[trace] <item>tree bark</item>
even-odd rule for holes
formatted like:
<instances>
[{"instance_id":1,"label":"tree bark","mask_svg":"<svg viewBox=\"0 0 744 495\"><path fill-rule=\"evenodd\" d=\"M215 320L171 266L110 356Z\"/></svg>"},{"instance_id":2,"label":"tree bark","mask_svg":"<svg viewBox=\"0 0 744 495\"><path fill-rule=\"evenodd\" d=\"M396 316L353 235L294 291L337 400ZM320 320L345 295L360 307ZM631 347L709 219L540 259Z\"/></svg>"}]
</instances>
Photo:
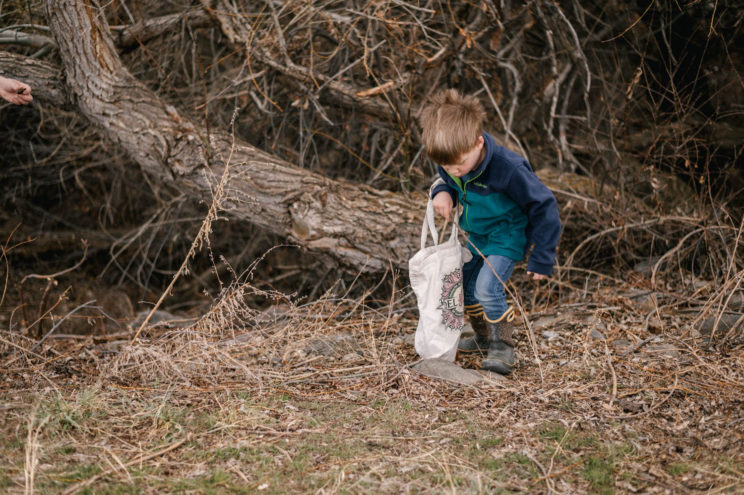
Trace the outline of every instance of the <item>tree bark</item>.
<instances>
[{"instance_id":1,"label":"tree bark","mask_svg":"<svg viewBox=\"0 0 744 495\"><path fill-rule=\"evenodd\" d=\"M19 80L31 85L34 98L51 103L56 107L67 108L71 107L71 101L62 82L64 76L61 68L52 64L4 51L0 51L0 75Z\"/></svg>"},{"instance_id":2,"label":"tree bark","mask_svg":"<svg viewBox=\"0 0 744 495\"><path fill-rule=\"evenodd\" d=\"M363 271L381 271L391 264L402 268L413 251L420 227L425 199L420 195L409 196L333 180L301 169L240 141L225 132L211 132L191 121L172 106L166 104L130 74L119 59L107 25L100 12L89 0L45 0L45 9L50 28L58 45L65 72L67 86L82 113L111 139L123 147L145 172L160 181L174 184L193 197L209 203L225 167L229 167L229 182L222 209L233 217L246 220L310 249L329 254L344 264Z\"/></svg>"}]
</instances>

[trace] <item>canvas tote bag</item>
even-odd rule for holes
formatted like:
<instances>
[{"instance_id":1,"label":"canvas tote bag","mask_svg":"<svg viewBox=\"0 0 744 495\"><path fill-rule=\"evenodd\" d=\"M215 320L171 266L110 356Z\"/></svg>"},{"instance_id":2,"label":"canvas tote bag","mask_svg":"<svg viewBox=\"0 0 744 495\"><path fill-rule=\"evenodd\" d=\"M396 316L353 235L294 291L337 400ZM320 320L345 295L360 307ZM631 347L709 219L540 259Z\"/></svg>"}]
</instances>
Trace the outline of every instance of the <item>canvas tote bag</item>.
<instances>
[{"instance_id":1,"label":"canvas tote bag","mask_svg":"<svg viewBox=\"0 0 744 495\"><path fill-rule=\"evenodd\" d=\"M421 248L409 261L409 274L410 282L416 296L419 313L419 319L415 337L415 349L423 359L438 358L454 361L460 334L464 325L463 287L462 263L472 256L458 241L458 231L459 209L455 208L452 230L448 240L439 245L434 215L434 211L430 192L421 237ZM428 233L433 238L433 246L426 246ZM440 179L432 185L432 189L441 181Z\"/></svg>"}]
</instances>

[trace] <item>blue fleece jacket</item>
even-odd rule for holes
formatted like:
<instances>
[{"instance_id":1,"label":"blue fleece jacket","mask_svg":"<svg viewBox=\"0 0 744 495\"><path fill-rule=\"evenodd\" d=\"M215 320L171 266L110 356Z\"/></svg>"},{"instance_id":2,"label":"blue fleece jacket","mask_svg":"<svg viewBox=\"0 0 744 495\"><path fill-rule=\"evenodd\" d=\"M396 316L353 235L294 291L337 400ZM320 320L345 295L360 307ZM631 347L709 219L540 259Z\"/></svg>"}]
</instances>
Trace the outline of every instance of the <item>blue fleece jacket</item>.
<instances>
[{"instance_id":1,"label":"blue fleece jacket","mask_svg":"<svg viewBox=\"0 0 744 495\"><path fill-rule=\"evenodd\" d=\"M440 165L437 170L445 183L438 186L432 191L432 197L443 190L451 195L454 205L463 204L463 211L460 217L460 227L469 234L470 241L485 255L502 255L517 261L522 260L534 243L527 267L528 271L550 276L555 261L556 249L560 237L561 229L556 199L550 191L536 176L525 158L497 144L489 134L483 132L485 151L484 159L476 168L461 178L450 176ZM469 246L474 255L478 255L473 247Z\"/></svg>"}]
</instances>

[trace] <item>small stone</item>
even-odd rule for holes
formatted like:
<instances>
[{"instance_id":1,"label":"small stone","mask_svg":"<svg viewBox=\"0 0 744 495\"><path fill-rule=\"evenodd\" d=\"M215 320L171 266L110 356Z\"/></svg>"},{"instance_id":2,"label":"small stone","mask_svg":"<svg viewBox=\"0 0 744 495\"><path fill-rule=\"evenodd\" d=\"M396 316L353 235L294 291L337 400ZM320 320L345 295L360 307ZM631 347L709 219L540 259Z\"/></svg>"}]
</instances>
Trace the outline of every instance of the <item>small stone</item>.
<instances>
[{"instance_id":1,"label":"small stone","mask_svg":"<svg viewBox=\"0 0 744 495\"><path fill-rule=\"evenodd\" d=\"M650 332L656 334L661 333L664 328L664 323L657 317L651 317L648 321L648 327Z\"/></svg>"},{"instance_id":2,"label":"small stone","mask_svg":"<svg viewBox=\"0 0 744 495\"><path fill-rule=\"evenodd\" d=\"M326 357L340 357L351 351L355 351L359 350L359 344L353 336L347 333L339 333L341 334L320 336L312 340L305 349L305 353L319 355Z\"/></svg>"},{"instance_id":3,"label":"small stone","mask_svg":"<svg viewBox=\"0 0 744 495\"><path fill-rule=\"evenodd\" d=\"M542 337L549 341L550 341L558 339L561 336L556 332L551 330L547 330L542 332Z\"/></svg>"},{"instance_id":4,"label":"small stone","mask_svg":"<svg viewBox=\"0 0 744 495\"><path fill-rule=\"evenodd\" d=\"M625 339L619 339L612 341L610 344L613 348L616 351L621 353L627 351L630 347L632 345L631 342Z\"/></svg>"},{"instance_id":5,"label":"small stone","mask_svg":"<svg viewBox=\"0 0 744 495\"><path fill-rule=\"evenodd\" d=\"M712 333L714 329L718 332L727 332L733 328L738 323L741 316L740 314L725 313L720 318L717 316L704 319L698 328L701 333L708 335Z\"/></svg>"},{"instance_id":6,"label":"small stone","mask_svg":"<svg viewBox=\"0 0 744 495\"><path fill-rule=\"evenodd\" d=\"M487 370L480 370L479 373L487 380L502 381L506 380L506 377L498 373Z\"/></svg>"},{"instance_id":7,"label":"small stone","mask_svg":"<svg viewBox=\"0 0 744 495\"><path fill-rule=\"evenodd\" d=\"M596 316L591 316L587 321L587 325L591 328L596 330L600 332L604 332L607 330L607 326L605 324L600 318Z\"/></svg>"},{"instance_id":8,"label":"small stone","mask_svg":"<svg viewBox=\"0 0 744 495\"><path fill-rule=\"evenodd\" d=\"M655 300L656 297L654 292L646 290L631 289L630 293L624 295L627 297L633 302L637 304L638 308L643 311L649 312L655 310L656 307Z\"/></svg>"},{"instance_id":9,"label":"small stone","mask_svg":"<svg viewBox=\"0 0 744 495\"><path fill-rule=\"evenodd\" d=\"M634 272L649 276L652 274L652 271L656 264L660 259L659 255L648 259L635 264L632 269Z\"/></svg>"},{"instance_id":10,"label":"small stone","mask_svg":"<svg viewBox=\"0 0 744 495\"><path fill-rule=\"evenodd\" d=\"M595 339L596 340L606 340L606 337L601 332L596 329L592 329L590 333L591 338Z\"/></svg>"},{"instance_id":11,"label":"small stone","mask_svg":"<svg viewBox=\"0 0 744 495\"><path fill-rule=\"evenodd\" d=\"M353 362L358 360L360 356L359 355L359 354L355 352L351 352L344 355L341 359L344 362Z\"/></svg>"},{"instance_id":12,"label":"small stone","mask_svg":"<svg viewBox=\"0 0 744 495\"><path fill-rule=\"evenodd\" d=\"M618 399L618 405L626 412L633 413L637 413L643 410L643 405L642 403L625 398Z\"/></svg>"},{"instance_id":13,"label":"small stone","mask_svg":"<svg viewBox=\"0 0 744 495\"><path fill-rule=\"evenodd\" d=\"M148 321L148 326L164 325L169 327L173 326L171 322L180 318L166 311L160 310L156 310L152 315ZM149 310L145 310L138 313L135 318L131 323L132 328L136 328L142 325L149 315L151 311Z\"/></svg>"},{"instance_id":14,"label":"small stone","mask_svg":"<svg viewBox=\"0 0 744 495\"><path fill-rule=\"evenodd\" d=\"M464 369L454 363L441 359L425 359L415 364L412 368L419 373L428 377L447 381L463 385L474 385L484 380L483 376L475 370Z\"/></svg>"},{"instance_id":15,"label":"small stone","mask_svg":"<svg viewBox=\"0 0 744 495\"><path fill-rule=\"evenodd\" d=\"M679 351L674 345L670 344L663 344L648 345L642 348L645 353L648 354L668 359L676 359L680 357Z\"/></svg>"},{"instance_id":16,"label":"small stone","mask_svg":"<svg viewBox=\"0 0 744 495\"><path fill-rule=\"evenodd\" d=\"M412 348L415 344L415 333L411 333L406 335L403 337L403 342L407 345L411 346Z\"/></svg>"},{"instance_id":17,"label":"small stone","mask_svg":"<svg viewBox=\"0 0 744 495\"><path fill-rule=\"evenodd\" d=\"M538 330L545 328L552 327L568 319L571 313L567 314L559 314L551 316L543 316L538 319L532 323L533 329Z\"/></svg>"}]
</instances>

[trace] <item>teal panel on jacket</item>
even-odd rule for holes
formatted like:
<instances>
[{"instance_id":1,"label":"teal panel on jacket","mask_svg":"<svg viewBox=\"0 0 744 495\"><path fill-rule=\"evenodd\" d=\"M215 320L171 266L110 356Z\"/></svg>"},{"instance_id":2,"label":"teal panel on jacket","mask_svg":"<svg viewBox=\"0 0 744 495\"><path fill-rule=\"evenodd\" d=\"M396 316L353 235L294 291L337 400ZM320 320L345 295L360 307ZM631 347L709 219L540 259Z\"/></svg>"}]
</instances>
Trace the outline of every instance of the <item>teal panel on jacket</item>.
<instances>
[{"instance_id":1,"label":"teal panel on jacket","mask_svg":"<svg viewBox=\"0 0 744 495\"><path fill-rule=\"evenodd\" d=\"M469 233L471 242L485 255L502 255L518 261L523 258L526 241L526 227L528 223L528 219L517 204L506 194L495 193L480 194L472 190L480 186L473 184L474 179L466 183L467 194L458 188L458 198L463 207L463 212L460 218L460 225L462 229ZM471 251L478 254L471 246Z\"/></svg>"}]
</instances>

